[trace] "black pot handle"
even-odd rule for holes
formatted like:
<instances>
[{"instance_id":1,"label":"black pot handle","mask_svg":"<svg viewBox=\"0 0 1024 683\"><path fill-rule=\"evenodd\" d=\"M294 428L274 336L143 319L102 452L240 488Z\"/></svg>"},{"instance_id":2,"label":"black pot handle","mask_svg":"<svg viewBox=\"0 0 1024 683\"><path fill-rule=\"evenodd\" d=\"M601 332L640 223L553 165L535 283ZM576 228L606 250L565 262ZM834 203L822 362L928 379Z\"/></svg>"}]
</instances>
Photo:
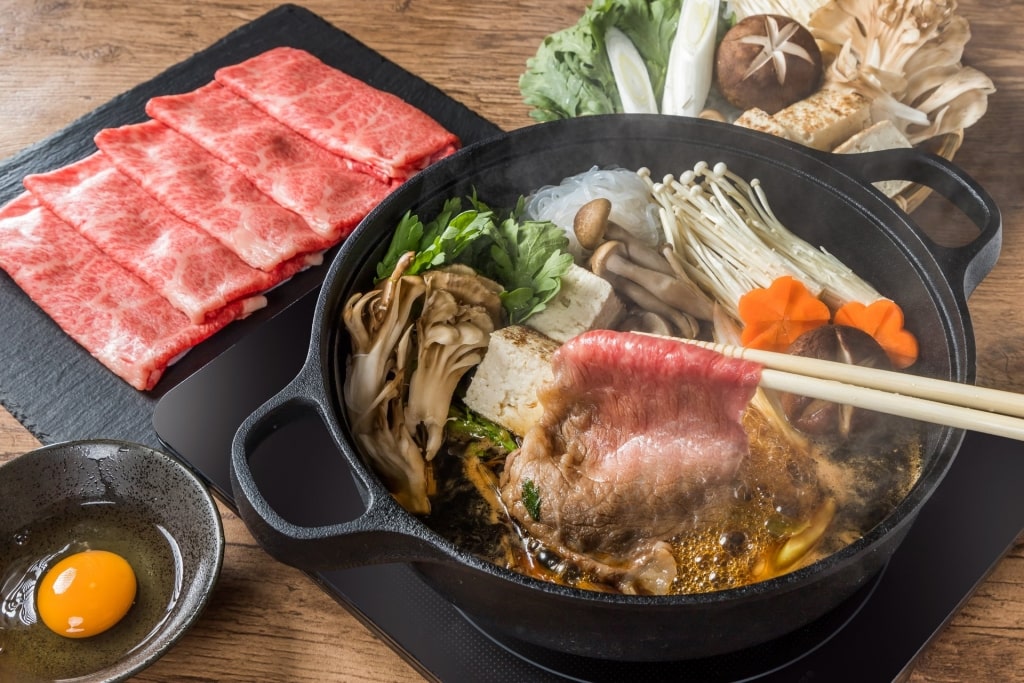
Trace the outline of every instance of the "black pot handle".
<instances>
[{"instance_id":1,"label":"black pot handle","mask_svg":"<svg viewBox=\"0 0 1024 683\"><path fill-rule=\"evenodd\" d=\"M318 397L325 396L323 382L312 379L320 374L307 366L291 383L248 417L238 429L232 444L230 479L239 515L261 547L277 560L307 571L329 570L392 562L443 561L451 556L442 545L426 538L432 534L411 515L404 511L380 483L348 452L342 454L362 496L365 509L359 517L350 521L319 527L300 526L285 520L272 506L262 492L253 474L249 460L256 446L273 431L299 416L313 411L331 432L332 419Z\"/></svg>"},{"instance_id":2,"label":"black pot handle","mask_svg":"<svg viewBox=\"0 0 1024 683\"><path fill-rule=\"evenodd\" d=\"M1002 236L1001 214L994 200L980 185L956 165L942 157L911 148L885 150L856 154L829 154L827 163L868 183L889 180L906 180L926 186L937 192L967 216L979 230L978 236L969 243L959 247L945 247L928 240L928 247L952 281L962 282L965 301L994 266L1001 248Z\"/></svg>"}]
</instances>

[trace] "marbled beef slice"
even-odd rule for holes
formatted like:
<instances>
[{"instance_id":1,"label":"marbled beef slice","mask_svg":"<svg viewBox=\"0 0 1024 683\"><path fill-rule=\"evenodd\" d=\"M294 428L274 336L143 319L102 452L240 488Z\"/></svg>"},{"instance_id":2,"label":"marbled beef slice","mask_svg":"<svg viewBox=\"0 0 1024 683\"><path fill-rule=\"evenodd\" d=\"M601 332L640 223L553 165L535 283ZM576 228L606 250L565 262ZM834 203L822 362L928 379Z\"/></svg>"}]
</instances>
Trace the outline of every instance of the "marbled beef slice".
<instances>
[{"instance_id":1,"label":"marbled beef slice","mask_svg":"<svg viewBox=\"0 0 1024 683\"><path fill-rule=\"evenodd\" d=\"M145 390L153 388L173 360L229 323L234 317L230 310L201 325L193 324L149 285L126 270L26 192L0 210L0 265L32 300L74 340L111 371L136 389Z\"/></svg>"},{"instance_id":2,"label":"marbled beef slice","mask_svg":"<svg viewBox=\"0 0 1024 683\"><path fill-rule=\"evenodd\" d=\"M280 46L238 64L222 68L215 73L216 80L286 125L335 154L352 161L356 168L379 175L383 180L400 182L437 160L453 153L459 146L458 138L425 113L396 96L372 87L364 82L326 64L305 50Z\"/></svg>"},{"instance_id":3,"label":"marbled beef slice","mask_svg":"<svg viewBox=\"0 0 1024 683\"><path fill-rule=\"evenodd\" d=\"M44 205L78 230L116 261L152 286L197 324L218 316L228 306L241 318L267 303L261 294L306 266L305 261L292 259L270 273L246 265L236 254L196 226L181 220L114 167L101 151L87 158L51 172L27 176L23 183Z\"/></svg>"},{"instance_id":4,"label":"marbled beef slice","mask_svg":"<svg viewBox=\"0 0 1024 683\"><path fill-rule=\"evenodd\" d=\"M759 365L727 358L692 345L642 335L602 330L579 335L560 347L553 359L554 379L539 394L545 411L539 423L526 434L521 448L509 456L501 482L501 495L513 516L544 544L600 575L611 576L625 591L662 592L674 576L674 562L664 542L693 525L717 494L726 491L748 453L748 441L740 420L761 376ZM540 495L539 516L535 519L522 497L526 482Z\"/></svg>"},{"instance_id":5,"label":"marbled beef slice","mask_svg":"<svg viewBox=\"0 0 1024 683\"><path fill-rule=\"evenodd\" d=\"M315 261L321 252L337 242L314 232L299 215L283 207L259 190L245 175L162 123L152 120L142 123L101 130L94 138L97 145L115 166L178 217L202 229L234 252L251 267L271 271L287 261L301 255L308 255Z\"/></svg>"},{"instance_id":6,"label":"marbled beef slice","mask_svg":"<svg viewBox=\"0 0 1024 683\"><path fill-rule=\"evenodd\" d=\"M369 175L352 170L343 160L277 121L216 82L212 82L196 90L182 94L152 98L147 105L147 113L155 119L174 129L244 174L254 185L281 205L302 217L315 232L331 240L339 240L349 234L355 227L391 190L389 185Z\"/></svg>"}]
</instances>

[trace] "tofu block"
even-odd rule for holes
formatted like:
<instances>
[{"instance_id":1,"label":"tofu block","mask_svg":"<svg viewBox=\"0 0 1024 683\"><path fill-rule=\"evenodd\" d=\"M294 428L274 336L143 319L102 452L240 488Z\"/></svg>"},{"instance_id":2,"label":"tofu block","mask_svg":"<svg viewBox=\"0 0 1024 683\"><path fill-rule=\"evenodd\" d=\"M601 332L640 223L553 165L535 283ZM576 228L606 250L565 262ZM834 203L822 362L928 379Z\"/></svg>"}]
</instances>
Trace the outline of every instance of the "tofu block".
<instances>
[{"instance_id":1,"label":"tofu block","mask_svg":"<svg viewBox=\"0 0 1024 683\"><path fill-rule=\"evenodd\" d=\"M468 408L520 436L524 435L541 417L543 410L537 395L542 384L552 379L551 359L559 343L528 327L512 325L492 333L486 354L477 368L466 393L465 402Z\"/></svg>"},{"instance_id":2,"label":"tofu block","mask_svg":"<svg viewBox=\"0 0 1024 683\"><path fill-rule=\"evenodd\" d=\"M588 330L612 328L624 315L625 308L608 281L594 274L587 269L574 264L562 278L560 292L548 304L545 310L530 317L527 322L530 327L559 342L563 342Z\"/></svg>"},{"instance_id":3,"label":"tofu block","mask_svg":"<svg viewBox=\"0 0 1024 683\"><path fill-rule=\"evenodd\" d=\"M888 149L909 148L913 145L890 120L882 120L855 134L834 149L834 153L863 153ZM902 180L887 180L874 183L877 188L888 196L893 197L910 185L910 181Z\"/></svg>"},{"instance_id":4,"label":"tofu block","mask_svg":"<svg viewBox=\"0 0 1024 683\"><path fill-rule=\"evenodd\" d=\"M789 131L790 139L821 151L831 151L840 143L867 127L870 122L870 101L854 91L832 88L823 88L805 99L801 100L778 112L772 117Z\"/></svg>"},{"instance_id":5,"label":"tofu block","mask_svg":"<svg viewBox=\"0 0 1024 683\"><path fill-rule=\"evenodd\" d=\"M785 139L790 139L790 133L784 126L780 124L769 114L763 110L758 108L751 108L739 116L734 122L735 125L770 134Z\"/></svg>"}]
</instances>

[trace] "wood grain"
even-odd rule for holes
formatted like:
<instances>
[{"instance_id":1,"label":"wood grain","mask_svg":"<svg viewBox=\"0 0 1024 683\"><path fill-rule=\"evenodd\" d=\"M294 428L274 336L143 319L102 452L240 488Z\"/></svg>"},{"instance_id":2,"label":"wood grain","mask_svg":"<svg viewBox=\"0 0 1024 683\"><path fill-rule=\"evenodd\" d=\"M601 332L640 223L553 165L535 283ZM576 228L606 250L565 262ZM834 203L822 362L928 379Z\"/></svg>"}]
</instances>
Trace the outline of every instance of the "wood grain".
<instances>
[{"instance_id":1,"label":"wood grain","mask_svg":"<svg viewBox=\"0 0 1024 683\"><path fill-rule=\"evenodd\" d=\"M0 158L7 157L64 126L116 95L151 77L276 6L276 2L212 2L153 0L143 3L108 0L0 0ZM419 681L418 673L299 572L273 561L257 547L237 516L222 508L228 544L224 568L212 602L195 627L162 659L135 679L139 681ZM304 6L507 130L531 123L517 88L517 77L545 34L574 22L587 3L582 0L436 0L340 1L314 0ZM1024 308L1019 303L1024 264L1024 176L1018 171L1024 136L1016 121L1024 105L1024 77L1016 33L1024 18L1024 5L1010 0L962 0L961 11L970 20L974 36L963 59L991 75L998 89L983 120L969 131L956 161L994 195L1004 214L1005 234L1001 261L969 300L977 339L979 384L1024 392ZM906 675L914 683L1019 680L1024 667L1024 544L1017 544ZM39 444L8 412L0 409L0 460L10 459ZM914 217L942 243L964 239L942 206L930 201Z\"/></svg>"}]
</instances>

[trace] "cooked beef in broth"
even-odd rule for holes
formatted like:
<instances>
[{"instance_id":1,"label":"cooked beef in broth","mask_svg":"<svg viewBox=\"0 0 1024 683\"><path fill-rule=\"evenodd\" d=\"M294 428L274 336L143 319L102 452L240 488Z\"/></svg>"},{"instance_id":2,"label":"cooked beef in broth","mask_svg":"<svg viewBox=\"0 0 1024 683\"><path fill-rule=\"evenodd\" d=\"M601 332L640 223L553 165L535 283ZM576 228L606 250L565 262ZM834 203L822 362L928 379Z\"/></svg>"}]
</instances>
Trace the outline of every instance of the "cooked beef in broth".
<instances>
[{"instance_id":1,"label":"cooked beef in broth","mask_svg":"<svg viewBox=\"0 0 1024 683\"><path fill-rule=\"evenodd\" d=\"M611 174L598 167L520 200L512 210L493 210L475 196L449 199L433 218L405 214L377 270L378 286L349 300L342 317L354 344L346 365L344 400L357 442L396 500L454 543L502 566L554 583L628 594L696 593L732 588L791 572L854 542L888 515L917 482L922 464L919 425L858 407L761 387L761 366L684 343L687 338L874 368L906 368L918 358L918 339L903 324L903 310L850 268L778 222L759 179L743 180L723 162L699 162L680 174L654 179L647 168ZM453 305L436 307L427 291L458 268L492 303L454 287L440 286Z\"/></svg>"},{"instance_id":2,"label":"cooked beef in broth","mask_svg":"<svg viewBox=\"0 0 1024 683\"><path fill-rule=\"evenodd\" d=\"M885 430L837 443L824 438L815 440L781 429L747 404L758 382L759 367L677 342L604 331L586 334L564 345L556 355L554 381L541 393L545 416L512 454L475 442L450 444L452 457L439 458L437 477L442 486L427 522L441 534L495 563L547 580L598 590L650 594L706 592L739 586L791 571L844 547L880 521L917 481L920 453L914 426L884 420Z\"/></svg>"},{"instance_id":3,"label":"cooked beef in broth","mask_svg":"<svg viewBox=\"0 0 1024 683\"><path fill-rule=\"evenodd\" d=\"M758 383L760 366L730 359L694 346L646 336L605 331L590 332L571 339L556 352L553 364L554 379L539 395L545 411L540 422L525 436L522 447L508 458L501 481L501 496L511 515L535 538L607 582L625 586L642 585L657 593L656 584L675 581L675 566L666 540L692 527L699 510L714 505L715 499L726 495L749 448L740 418Z\"/></svg>"}]
</instances>

